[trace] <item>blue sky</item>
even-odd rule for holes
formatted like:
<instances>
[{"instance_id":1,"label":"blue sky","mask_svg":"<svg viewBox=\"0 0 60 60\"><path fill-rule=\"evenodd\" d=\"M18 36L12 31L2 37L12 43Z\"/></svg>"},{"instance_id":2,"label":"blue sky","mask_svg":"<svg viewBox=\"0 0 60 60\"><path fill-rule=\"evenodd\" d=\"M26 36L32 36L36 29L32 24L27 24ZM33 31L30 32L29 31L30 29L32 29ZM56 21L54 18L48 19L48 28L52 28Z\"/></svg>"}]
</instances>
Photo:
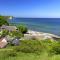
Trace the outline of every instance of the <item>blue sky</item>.
<instances>
[{"instance_id":1,"label":"blue sky","mask_svg":"<svg viewBox=\"0 0 60 60\"><path fill-rule=\"evenodd\" d=\"M60 0L0 0L0 14L3 15L10 15L18 17L33 17L31 18L36 17L43 18L41 17L46 18L44 17L48 18L52 18L50 17L55 18L60 18Z\"/></svg>"}]
</instances>

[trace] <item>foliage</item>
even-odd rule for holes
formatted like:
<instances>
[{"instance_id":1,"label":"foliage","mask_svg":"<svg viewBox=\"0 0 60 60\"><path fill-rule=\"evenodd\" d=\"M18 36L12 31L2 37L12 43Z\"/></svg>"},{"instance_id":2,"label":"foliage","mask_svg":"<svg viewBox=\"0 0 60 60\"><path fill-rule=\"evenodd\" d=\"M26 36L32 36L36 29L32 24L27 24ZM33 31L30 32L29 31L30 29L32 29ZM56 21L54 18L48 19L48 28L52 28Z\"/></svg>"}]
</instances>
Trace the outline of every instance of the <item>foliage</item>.
<instances>
[{"instance_id":1,"label":"foliage","mask_svg":"<svg viewBox=\"0 0 60 60\"><path fill-rule=\"evenodd\" d=\"M0 16L0 26L5 25L9 25L9 23L8 23L6 18L4 16Z\"/></svg>"},{"instance_id":2,"label":"foliage","mask_svg":"<svg viewBox=\"0 0 60 60\"><path fill-rule=\"evenodd\" d=\"M23 33L23 34L27 32L27 27L26 27L23 25L18 25L17 27L20 32Z\"/></svg>"},{"instance_id":3,"label":"foliage","mask_svg":"<svg viewBox=\"0 0 60 60\"><path fill-rule=\"evenodd\" d=\"M53 54L57 54L55 55L60 54L60 43L59 43L55 41L52 42L51 40L40 41L34 40L26 40L24 41L20 41L20 46L15 47L14 50L18 51L16 52L21 52L19 51L26 53L37 53L35 52L39 53L44 52L42 51L48 52L49 55Z\"/></svg>"},{"instance_id":4,"label":"foliage","mask_svg":"<svg viewBox=\"0 0 60 60\"><path fill-rule=\"evenodd\" d=\"M55 55L60 54L60 43L58 42L56 43L54 44L56 45L53 45L51 50L49 52L52 54L57 54Z\"/></svg>"},{"instance_id":5,"label":"foliage","mask_svg":"<svg viewBox=\"0 0 60 60\"><path fill-rule=\"evenodd\" d=\"M16 57L17 55L17 53L15 51L11 50L3 50L5 51L0 51L0 60L7 60L8 59L9 60L10 57Z\"/></svg>"},{"instance_id":6,"label":"foliage","mask_svg":"<svg viewBox=\"0 0 60 60\"><path fill-rule=\"evenodd\" d=\"M9 31L4 29L3 31L2 29L2 34L1 35L2 37L8 35L9 33Z\"/></svg>"},{"instance_id":7,"label":"foliage","mask_svg":"<svg viewBox=\"0 0 60 60\"><path fill-rule=\"evenodd\" d=\"M40 53L44 50L45 47L42 43L42 42L34 40L29 40L31 41L27 40L25 41L20 41L20 46L14 48L14 50L18 51L16 52L21 52L19 51L26 53L34 53L39 52L37 53L41 52Z\"/></svg>"},{"instance_id":8,"label":"foliage","mask_svg":"<svg viewBox=\"0 0 60 60\"><path fill-rule=\"evenodd\" d=\"M0 31L0 38L2 34L2 31Z\"/></svg>"},{"instance_id":9,"label":"foliage","mask_svg":"<svg viewBox=\"0 0 60 60\"><path fill-rule=\"evenodd\" d=\"M13 32L9 32L9 35L13 37L17 37L20 38L24 35L23 34L16 31L11 31Z\"/></svg>"},{"instance_id":10,"label":"foliage","mask_svg":"<svg viewBox=\"0 0 60 60\"><path fill-rule=\"evenodd\" d=\"M14 57L18 54L16 52L12 50L13 51L6 51L8 57Z\"/></svg>"}]
</instances>

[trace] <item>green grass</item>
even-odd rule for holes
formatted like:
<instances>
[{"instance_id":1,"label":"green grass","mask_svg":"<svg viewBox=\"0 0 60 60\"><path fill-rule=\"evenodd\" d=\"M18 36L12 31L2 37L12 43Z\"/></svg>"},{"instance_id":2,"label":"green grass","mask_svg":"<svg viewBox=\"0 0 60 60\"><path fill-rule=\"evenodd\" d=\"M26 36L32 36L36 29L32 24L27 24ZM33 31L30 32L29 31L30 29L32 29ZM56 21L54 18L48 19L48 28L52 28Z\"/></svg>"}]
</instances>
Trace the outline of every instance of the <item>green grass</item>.
<instances>
[{"instance_id":1,"label":"green grass","mask_svg":"<svg viewBox=\"0 0 60 60\"><path fill-rule=\"evenodd\" d=\"M0 60L60 60L60 42L56 42L56 41L51 42L50 40L41 41L33 40L22 40L24 41L20 41L20 46L11 46L11 44L10 44L6 47L8 48L0 49Z\"/></svg>"},{"instance_id":2,"label":"green grass","mask_svg":"<svg viewBox=\"0 0 60 60\"><path fill-rule=\"evenodd\" d=\"M49 57L47 53L44 53L40 55L36 55L35 53L25 53L22 52L18 53L19 54L15 57L6 57L0 58L0 60L60 60L60 55L55 55L51 57Z\"/></svg>"}]
</instances>

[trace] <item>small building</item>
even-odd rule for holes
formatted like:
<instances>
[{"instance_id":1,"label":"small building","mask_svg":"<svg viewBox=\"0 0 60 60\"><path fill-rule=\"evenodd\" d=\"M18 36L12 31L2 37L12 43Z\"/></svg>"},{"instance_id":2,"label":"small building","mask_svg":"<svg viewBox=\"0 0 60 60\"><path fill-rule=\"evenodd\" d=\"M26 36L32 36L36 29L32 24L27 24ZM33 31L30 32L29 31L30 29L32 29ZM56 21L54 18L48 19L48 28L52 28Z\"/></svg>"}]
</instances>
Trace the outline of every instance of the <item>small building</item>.
<instances>
[{"instance_id":1,"label":"small building","mask_svg":"<svg viewBox=\"0 0 60 60\"><path fill-rule=\"evenodd\" d=\"M8 43L6 39L7 38L0 38L0 48L2 48L6 47Z\"/></svg>"},{"instance_id":2,"label":"small building","mask_svg":"<svg viewBox=\"0 0 60 60\"><path fill-rule=\"evenodd\" d=\"M9 31L16 31L17 29L17 27L15 26L10 26L2 25L0 29L3 30L5 29Z\"/></svg>"}]
</instances>

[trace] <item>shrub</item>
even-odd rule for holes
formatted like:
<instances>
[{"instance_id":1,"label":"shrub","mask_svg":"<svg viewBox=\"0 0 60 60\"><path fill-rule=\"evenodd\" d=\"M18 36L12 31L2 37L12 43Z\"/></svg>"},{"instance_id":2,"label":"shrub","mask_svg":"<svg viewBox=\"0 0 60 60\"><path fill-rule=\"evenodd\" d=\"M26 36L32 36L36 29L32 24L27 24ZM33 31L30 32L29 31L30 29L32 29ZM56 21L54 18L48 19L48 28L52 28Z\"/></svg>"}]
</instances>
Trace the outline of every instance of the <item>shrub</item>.
<instances>
[{"instance_id":1,"label":"shrub","mask_svg":"<svg viewBox=\"0 0 60 60\"><path fill-rule=\"evenodd\" d=\"M55 43L57 44L53 45L51 50L50 51L51 54L60 54L60 44L59 43Z\"/></svg>"},{"instance_id":2,"label":"shrub","mask_svg":"<svg viewBox=\"0 0 60 60\"><path fill-rule=\"evenodd\" d=\"M16 31L11 31L13 32L9 32L9 36L16 37L20 38L23 37L23 34Z\"/></svg>"},{"instance_id":3,"label":"shrub","mask_svg":"<svg viewBox=\"0 0 60 60\"><path fill-rule=\"evenodd\" d=\"M8 23L6 18L4 16L0 16L0 26L5 25L9 25L9 23Z\"/></svg>"},{"instance_id":4,"label":"shrub","mask_svg":"<svg viewBox=\"0 0 60 60\"><path fill-rule=\"evenodd\" d=\"M25 33L27 32L27 27L23 25L20 25L17 27L20 32L24 34Z\"/></svg>"},{"instance_id":5,"label":"shrub","mask_svg":"<svg viewBox=\"0 0 60 60\"><path fill-rule=\"evenodd\" d=\"M8 35L9 33L9 31L7 30L2 30L2 34L1 35L2 37Z\"/></svg>"}]
</instances>

